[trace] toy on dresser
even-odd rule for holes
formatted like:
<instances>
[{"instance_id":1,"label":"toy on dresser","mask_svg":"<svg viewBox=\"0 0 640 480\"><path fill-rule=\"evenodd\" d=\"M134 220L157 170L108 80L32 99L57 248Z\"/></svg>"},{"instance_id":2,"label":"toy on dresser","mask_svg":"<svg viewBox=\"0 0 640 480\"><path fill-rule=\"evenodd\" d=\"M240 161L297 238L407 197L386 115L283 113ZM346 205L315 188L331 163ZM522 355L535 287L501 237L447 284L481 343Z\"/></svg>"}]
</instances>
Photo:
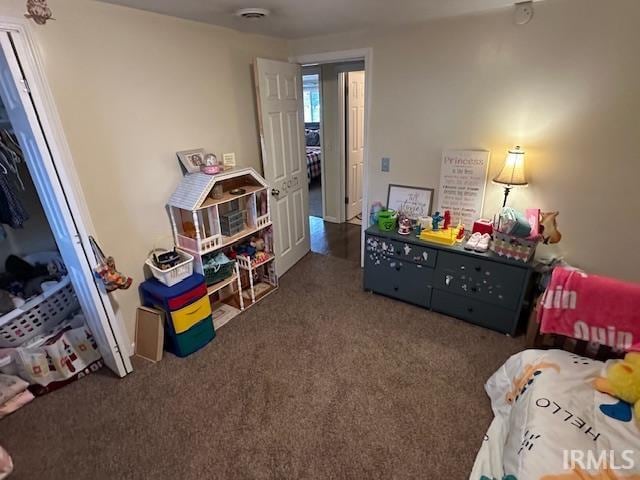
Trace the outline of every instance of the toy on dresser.
<instances>
[{"instance_id":1,"label":"toy on dresser","mask_svg":"<svg viewBox=\"0 0 640 480\"><path fill-rule=\"evenodd\" d=\"M452 245L462 240L460 232L464 232L464 227L461 223L456 227L451 227L452 217L450 210L445 210L442 216L438 210L432 217L425 217L420 220L421 225L427 226L420 232L419 239L445 245Z\"/></svg>"}]
</instances>

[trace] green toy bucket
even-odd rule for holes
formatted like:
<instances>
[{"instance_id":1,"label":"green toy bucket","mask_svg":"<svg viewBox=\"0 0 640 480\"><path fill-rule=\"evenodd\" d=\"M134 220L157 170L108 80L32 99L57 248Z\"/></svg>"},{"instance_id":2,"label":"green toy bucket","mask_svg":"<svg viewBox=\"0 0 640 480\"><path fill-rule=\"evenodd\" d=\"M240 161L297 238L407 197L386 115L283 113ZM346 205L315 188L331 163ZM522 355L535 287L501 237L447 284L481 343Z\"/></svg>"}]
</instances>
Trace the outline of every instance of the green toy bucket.
<instances>
[{"instance_id":1,"label":"green toy bucket","mask_svg":"<svg viewBox=\"0 0 640 480\"><path fill-rule=\"evenodd\" d=\"M391 231L395 229L396 225L397 215L394 210L381 210L378 214L378 226L380 230L385 231Z\"/></svg>"}]
</instances>

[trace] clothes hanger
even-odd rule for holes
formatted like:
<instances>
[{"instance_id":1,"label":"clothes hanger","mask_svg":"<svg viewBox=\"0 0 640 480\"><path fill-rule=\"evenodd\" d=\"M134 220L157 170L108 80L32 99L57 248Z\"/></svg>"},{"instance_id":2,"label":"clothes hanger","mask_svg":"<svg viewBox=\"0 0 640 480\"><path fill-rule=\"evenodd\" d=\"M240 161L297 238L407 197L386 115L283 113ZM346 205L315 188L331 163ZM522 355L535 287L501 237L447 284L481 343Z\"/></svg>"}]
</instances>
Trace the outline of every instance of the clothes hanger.
<instances>
[{"instance_id":1,"label":"clothes hanger","mask_svg":"<svg viewBox=\"0 0 640 480\"><path fill-rule=\"evenodd\" d=\"M19 159L17 159L15 153L10 150L0 141L0 163L4 169L2 170L7 170L14 174L19 187L23 191L27 190L21 177L18 167Z\"/></svg>"}]
</instances>

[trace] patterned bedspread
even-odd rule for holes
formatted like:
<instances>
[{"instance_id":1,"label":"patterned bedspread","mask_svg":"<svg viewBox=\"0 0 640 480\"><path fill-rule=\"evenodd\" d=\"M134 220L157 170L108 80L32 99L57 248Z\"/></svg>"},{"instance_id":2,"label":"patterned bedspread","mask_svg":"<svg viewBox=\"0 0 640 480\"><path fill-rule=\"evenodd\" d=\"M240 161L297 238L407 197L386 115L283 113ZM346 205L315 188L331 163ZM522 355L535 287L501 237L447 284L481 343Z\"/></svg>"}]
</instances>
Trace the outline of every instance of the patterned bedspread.
<instances>
[{"instance_id":1,"label":"patterned bedspread","mask_svg":"<svg viewBox=\"0 0 640 480\"><path fill-rule=\"evenodd\" d=\"M321 176L321 147L308 146L306 147L307 169L308 181L309 183L313 180Z\"/></svg>"}]
</instances>

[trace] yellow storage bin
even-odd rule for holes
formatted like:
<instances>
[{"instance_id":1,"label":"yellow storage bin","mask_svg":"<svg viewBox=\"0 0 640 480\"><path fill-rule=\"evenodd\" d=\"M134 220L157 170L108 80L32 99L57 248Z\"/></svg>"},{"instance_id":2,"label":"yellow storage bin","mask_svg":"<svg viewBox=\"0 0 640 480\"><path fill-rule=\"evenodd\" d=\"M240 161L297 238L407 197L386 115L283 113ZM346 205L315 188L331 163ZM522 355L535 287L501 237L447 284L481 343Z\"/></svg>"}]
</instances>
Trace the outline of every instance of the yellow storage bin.
<instances>
[{"instance_id":1,"label":"yellow storage bin","mask_svg":"<svg viewBox=\"0 0 640 480\"><path fill-rule=\"evenodd\" d=\"M196 324L212 314L211 308L208 296L204 296L199 300L181 309L171 312L171 317L176 334L182 333L188 330Z\"/></svg>"}]
</instances>

